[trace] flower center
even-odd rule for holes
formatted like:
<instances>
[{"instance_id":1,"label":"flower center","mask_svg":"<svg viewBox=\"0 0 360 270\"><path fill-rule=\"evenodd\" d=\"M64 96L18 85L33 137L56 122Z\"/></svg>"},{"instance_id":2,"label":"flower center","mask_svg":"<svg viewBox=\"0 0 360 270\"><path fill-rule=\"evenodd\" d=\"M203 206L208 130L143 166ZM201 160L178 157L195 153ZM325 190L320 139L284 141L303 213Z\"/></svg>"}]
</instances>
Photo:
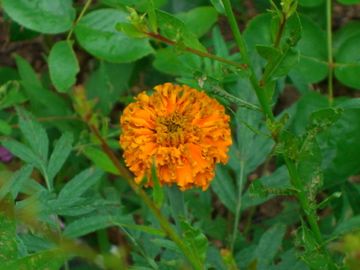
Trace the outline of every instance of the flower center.
<instances>
[{"instance_id":1,"label":"flower center","mask_svg":"<svg viewBox=\"0 0 360 270\"><path fill-rule=\"evenodd\" d=\"M184 143L185 139L184 128L186 120L184 116L177 113L174 113L168 116L159 117L157 120L157 125L156 129L157 135L157 143L158 143L164 146L177 146L180 144Z\"/></svg>"}]
</instances>

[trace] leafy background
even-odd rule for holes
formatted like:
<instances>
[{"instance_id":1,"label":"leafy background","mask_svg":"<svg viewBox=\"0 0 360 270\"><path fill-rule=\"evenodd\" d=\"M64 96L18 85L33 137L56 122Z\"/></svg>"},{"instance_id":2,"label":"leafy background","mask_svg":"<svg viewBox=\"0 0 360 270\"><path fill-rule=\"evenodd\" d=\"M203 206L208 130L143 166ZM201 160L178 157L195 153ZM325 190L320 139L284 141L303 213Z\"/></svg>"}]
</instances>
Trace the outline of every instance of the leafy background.
<instances>
[{"instance_id":1,"label":"leafy background","mask_svg":"<svg viewBox=\"0 0 360 270\"><path fill-rule=\"evenodd\" d=\"M141 91L166 81L185 83L198 88L200 79L206 77L203 89L223 103L232 119L233 143L228 164L217 167L215 178L208 191L191 190L181 194L174 188L145 190L160 208L190 251L209 269L324 269L326 259L317 253L319 249L304 222L299 204L285 190L291 188L290 177L283 160L274 154L279 151L267 134L266 124L261 113L237 105L244 100L258 106L256 97L243 70L214 59L202 57L192 52L206 52L240 64L243 60L236 47L220 1L180 1L162 0L146 1L116 0L83 1L61 0L1 0L0 34L0 136L4 162L0 163L0 269L146 269L191 269L179 247L167 237L148 206L138 197L101 147L100 139L88 128L88 124L95 126L112 150L120 157L118 138L121 131L118 124L122 109ZM333 2L333 36L331 48L334 61L334 106L342 112L311 143L313 157L306 156L301 162L303 178L322 207L318 211L320 228L332 258L345 269L359 269L360 235L360 158L360 104L359 100L360 46L359 0ZM287 130L299 136L306 136L314 123L330 121L334 111L328 111L327 82L329 74L326 23L326 1L299 0L298 20L290 19L284 36L300 40L283 55L271 48L274 37L272 28L274 15L266 11L271 8L269 1L232 1L256 74L269 71L274 84L273 108L278 118L288 114ZM158 30L163 37L176 43L174 47L138 30L145 26L140 16L146 14L150 30ZM314 188L312 172L320 168L323 173L323 186ZM278 55L284 58L275 69L271 64ZM5 148L14 156L5 163ZM88 8L79 21L84 5ZM279 43L285 48L286 38Z\"/></svg>"}]
</instances>

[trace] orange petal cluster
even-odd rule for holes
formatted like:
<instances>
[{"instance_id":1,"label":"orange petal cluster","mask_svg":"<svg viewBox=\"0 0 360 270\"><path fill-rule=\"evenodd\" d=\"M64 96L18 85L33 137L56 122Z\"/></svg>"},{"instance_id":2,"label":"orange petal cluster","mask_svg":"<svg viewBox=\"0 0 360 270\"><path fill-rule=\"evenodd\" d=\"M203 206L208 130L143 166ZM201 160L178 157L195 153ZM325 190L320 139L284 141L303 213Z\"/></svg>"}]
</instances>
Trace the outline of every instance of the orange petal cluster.
<instances>
[{"instance_id":1,"label":"orange petal cluster","mask_svg":"<svg viewBox=\"0 0 360 270\"><path fill-rule=\"evenodd\" d=\"M168 83L154 87L155 92L150 96L143 92L136 97L136 102L129 104L125 109L120 119L120 123L122 127L122 133L120 137L120 144L124 152L124 157L126 164L135 175L135 180L138 184L147 176L149 186L152 185L151 178L151 168L154 161L160 184L171 185L176 183L182 191L196 186L206 190L214 176L214 165L219 162L226 163L228 158L227 151L232 142L229 124L230 119L222 105L202 92L185 85L180 86Z\"/></svg>"}]
</instances>

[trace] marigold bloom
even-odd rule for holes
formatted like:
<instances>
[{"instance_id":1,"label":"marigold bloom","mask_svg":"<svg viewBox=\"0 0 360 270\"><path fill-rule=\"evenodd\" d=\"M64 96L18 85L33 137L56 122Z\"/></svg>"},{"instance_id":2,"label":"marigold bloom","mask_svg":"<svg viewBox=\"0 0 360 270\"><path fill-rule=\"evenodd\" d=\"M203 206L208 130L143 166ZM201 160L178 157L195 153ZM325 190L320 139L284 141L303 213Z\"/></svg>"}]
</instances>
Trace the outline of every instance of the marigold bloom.
<instances>
[{"instance_id":1,"label":"marigold bloom","mask_svg":"<svg viewBox=\"0 0 360 270\"><path fill-rule=\"evenodd\" d=\"M200 187L205 191L214 176L214 165L219 162L227 163L227 151L232 142L229 124L229 116L225 114L225 108L215 100L211 98L204 93L185 85L180 86L168 83L154 87L155 91L153 95L149 97L144 91L136 97L136 102L129 104L125 109L120 119L120 123L122 127L122 133L120 137L120 144L124 151L124 156L126 164L135 175L135 180L138 184L146 176L151 186L151 168L154 160L160 184L176 184L183 190L195 187Z\"/></svg>"}]
</instances>

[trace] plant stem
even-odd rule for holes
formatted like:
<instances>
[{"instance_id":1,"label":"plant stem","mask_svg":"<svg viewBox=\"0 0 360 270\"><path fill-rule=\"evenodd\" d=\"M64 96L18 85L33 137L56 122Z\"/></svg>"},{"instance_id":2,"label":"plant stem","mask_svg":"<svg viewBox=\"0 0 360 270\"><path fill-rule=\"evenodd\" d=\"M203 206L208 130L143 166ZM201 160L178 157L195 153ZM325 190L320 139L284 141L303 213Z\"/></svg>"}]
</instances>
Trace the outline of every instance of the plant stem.
<instances>
[{"instance_id":1,"label":"plant stem","mask_svg":"<svg viewBox=\"0 0 360 270\"><path fill-rule=\"evenodd\" d=\"M244 161L243 159L240 163L240 174L238 184L238 194L236 207L235 214L235 218L234 222L233 231L231 242L230 250L233 252L234 246L236 239L238 231L238 227L239 223L241 210L242 200L242 193L243 183L245 175L244 169L245 167Z\"/></svg>"},{"instance_id":2,"label":"plant stem","mask_svg":"<svg viewBox=\"0 0 360 270\"><path fill-rule=\"evenodd\" d=\"M218 61L235 67L243 70L247 68L247 65L238 63L213 54L188 47L181 46L184 50L199 56L204 57ZM180 45L176 43L176 42L165 37L159 34L151 32L144 32L144 34L148 36L148 37L162 42L172 46L180 46Z\"/></svg>"},{"instance_id":3,"label":"plant stem","mask_svg":"<svg viewBox=\"0 0 360 270\"><path fill-rule=\"evenodd\" d=\"M66 40L70 40L72 36L74 30L76 26L80 21L91 4L92 2L92 0L87 0L87 1L84 6L75 22L68 34Z\"/></svg>"},{"instance_id":4,"label":"plant stem","mask_svg":"<svg viewBox=\"0 0 360 270\"><path fill-rule=\"evenodd\" d=\"M188 260L196 270L203 270L203 265L196 254L193 254L188 247L178 235L171 226L169 222L164 216L156 205L145 192L144 190L140 188L133 180L133 178L129 171L122 165L109 146L100 133L97 127L89 123L89 127L92 133L96 136L99 141L104 152L110 159L122 177L126 180L128 184L132 189L144 202L146 204L157 219L159 221L160 225L169 238L173 240L183 253Z\"/></svg>"},{"instance_id":5,"label":"plant stem","mask_svg":"<svg viewBox=\"0 0 360 270\"><path fill-rule=\"evenodd\" d=\"M327 25L326 29L327 35L327 40L328 60L328 97L329 105L331 106L333 102L333 71L334 65L333 61L332 40L332 0L326 0L326 17Z\"/></svg>"},{"instance_id":6,"label":"plant stem","mask_svg":"<svg viewBox=\"0 0 360 270\"><path fill-rule=\"evenodd\" d=\"M227 17L233 34L241 55L244 61L248 68L249 72L249 78L253 88L254 88L256 94L260 104L263 109L265 116L272 121L274 120L274 117L264 88L260 87L259 83L256 77L255 72L251 65L250 60L246 46L245 42L238 27L231 5L230 0L222 0L223 6L224 4L225 12Z\"/></svg>"}]
</instances>

